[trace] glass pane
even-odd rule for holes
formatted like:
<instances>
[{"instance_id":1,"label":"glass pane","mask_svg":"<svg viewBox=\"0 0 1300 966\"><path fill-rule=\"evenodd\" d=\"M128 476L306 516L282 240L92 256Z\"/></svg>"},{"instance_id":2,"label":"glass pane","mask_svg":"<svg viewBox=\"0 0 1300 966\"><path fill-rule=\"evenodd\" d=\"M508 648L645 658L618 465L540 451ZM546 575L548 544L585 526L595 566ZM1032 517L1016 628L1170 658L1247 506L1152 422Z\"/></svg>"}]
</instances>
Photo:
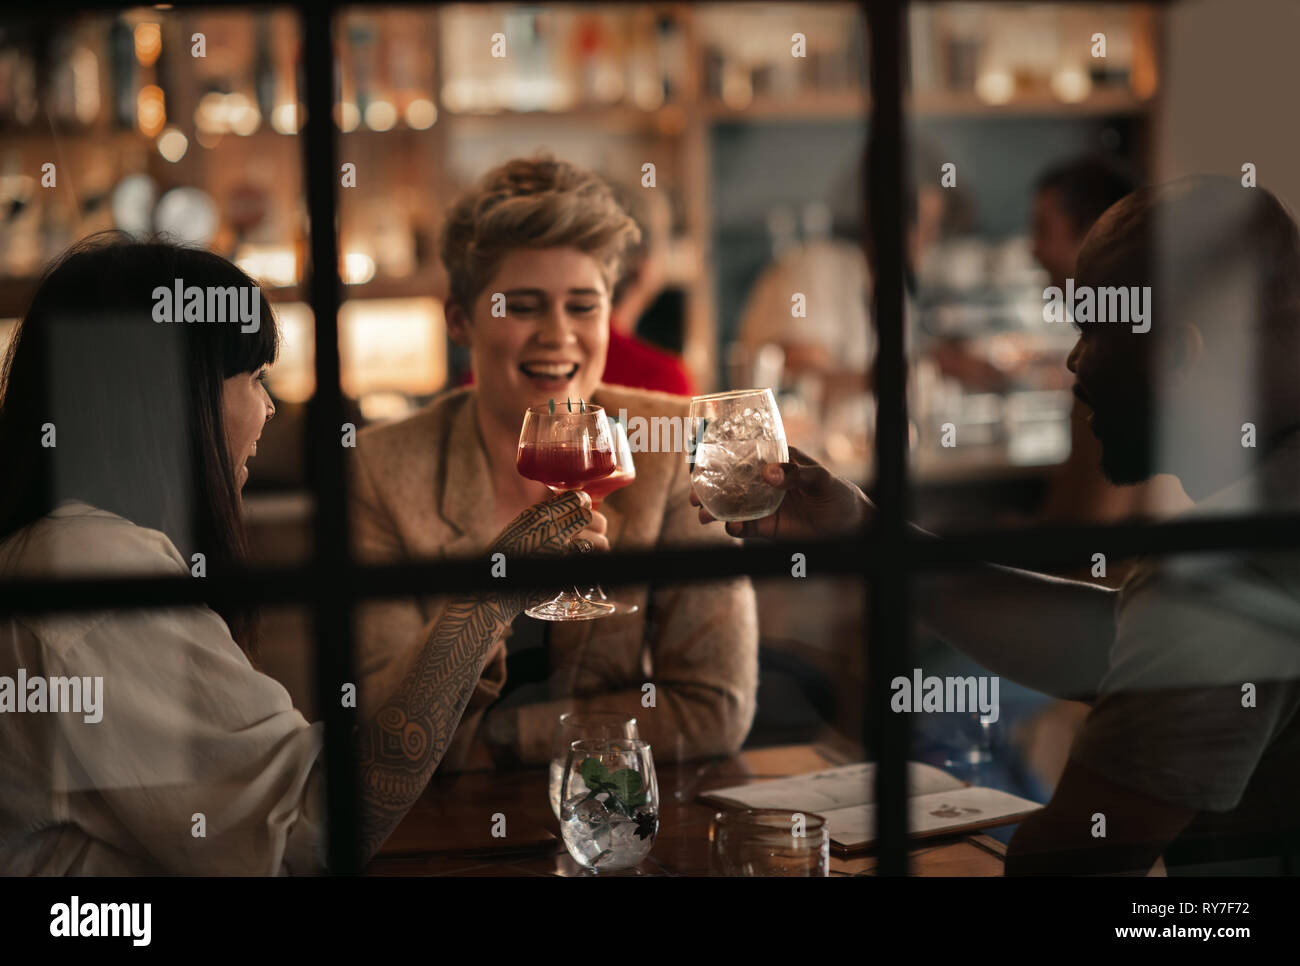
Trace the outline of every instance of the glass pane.
<instances>
[{"instance_id":1,"label":"glass pane","mask_svg":"<svg viewBox=\"0 0 1300 966\"><path fill-rule=\"evenodd\" d=\"M805 775L861 761L860 713L864 674L860 641L862 595L858 581L792 577L750 583L747 579L668 585L607 587L611 598L640 606L643 614L580 622L543 622L518 614L522 603L497 595L474 603L466 597L402 598L365 604L355 624L362 646L361 713L407 742L426 733L437 772L414 809L401 820L369 870L373 874L583 874L584 867L610 873L627 859L634 874L725 874L709 842L713 815L741 803L700 797L714 790L728 800L747 794L738 786ZM733 833L763 852L763 862L752 856L750 874L839 873L864 862L837 855L820 856L821 840L800 841L798 822L810 823L814 833L830 799L824 779L796 789L787 803L765 788L763 803L787 810L780 834ZM657 782L657 801L636 802L636 789L616 789L608 798L592 780L564 782L567 755L574 741L628 739L646 741ZM437 728L446 719L436 697L430 710L419 696L455 694L472 684L466 710L450 736ZM838 782L853 817L872 790L856 771ZM469 613L492 614L498 604L517 617L505 624L495 615L502 637L477 632ZM654 804L659 827L643 838L630 827L640 804ZM432 657L450 647L472 656L470 673ZM426 712L435 724L423 731Z\"/></svg>"},{"instance_id":2,"label":"glass pane","mask_svg":"<svg viewBox=\"0 0 1300 966\"><path fill-rule=\"evenodd\" d=\"M1297 791L1295 707L1300 695L1300 627L1292 598L1298 570L1295 551L1245 551L1139 558L1122 590L1081 581L1057 582L1024 571L967 571L921 580L917 614L926 630L917 641L915 678L897 692L914 703L917 753L976 785L1050 805L1017 829L993 830L989 834L1009 844L1008 871L1062 874L1145 872L1162 861L1169 874L1282 875L1295 839L1295 816L1285 805ZM1019 619L989 627L988 612L1014 608Z\"/></svg>"},{"instance_id":3,"label":"glass pane","mask_svg":"<svg viewBox=\"0 0 1300 966\"><path fill-rule=\"evenodd\" d=\"M1072 325L1044 323L1044 292L1072 276L1078 246L1100 212L1139 184L1160 179L1149 133L1156 120L1155 93L1167 89L1164 67L1155 56L1164 20L1147 5L926 4L910 13L912 95L908 106L916 281L910 330L914 338L909 403L916 436L912 452L916 513L934 527L1099 521L1175 512L1188 504L1176 481L1165 477L1138 488L1121 489L1105 481L1097 468L1099 453L1065 362L1077 334ZM1092 34L1104 34L1104 57L1094 56Z\"/></svg>"},{"instance_id":4,"label":"glass pane","mask_svg":"<svg viewBox=\"0 0 1300 966\"><path fill-rule=\"evenodd\" d=\"M913 53L909 115L917 275L909 404L915 434L912 458L917 520L935 529L1166 519L1212 497L1231 513L1271 508L1258 494L1223 494L1289 431L1294 415L1267 370L1278 317L1290 318L1294 280L1286 235L1292 222L1277 202L1294 210L1296 140L1268 120L1283 95L1273 83L1261 85L1253 57L1233 66L1246 111L1229 91L1205 97L1202 65L1228 31L1257 31L1262 43L1273 27L1238 24L1229 4L1014 5L1009 4L922 4L909 18ZM1203 352L1186 355L1184 322L1195 325ZM1099 222L1102 213L1128 195L1113 219ZM1179 396L1191 384L1193 405Z\"/></svg>"},{"instance_id":5,"label":"glass pane","mask_svg":"<svg viewBox=\"0 0 1300 966\"><path fill-rule=\"evenodd\" d=\"M182 276L158 254L144 257L133 304L145 326L138 334L150 349L102 331L105 347L84 347L85 362L120 366L121 386L101 385L110 396L83 407L152 435L114 394L138 383L140 400L162 421L168 408L179 417L188 398L167 399L169 388L183 397L208 390L192 378L169 387L167 373L187 351L179 328L216 320L240 334L233 342L273 346L278 332L289 369L303 353L301 333L310 315L298 302L306 228L298 132L298 27L290 11L198 11L140 8L117 14L86 14L52 21L33 17L0 26L0 55L7 80L0 95L0 124L5 132L0 161L0 199L7 223L0 244L0 349L11 343L43 272L74 244L154 238L211 252L247 273L268 301L235 302L207 295L215 280ZM281 378L273 365L269 385L278 411L248 468L244 506L253 528L306 518L308 501L303 492L304 392L300 378ZM44 388L60 408L72 405L81 374L66 351L54 343ZM159 453L180 476L171 490L176 515L192 515L184 446L161 429L152 434ZM96 474L95 456L64 439L55 462L81 460L86 473ZM223 378L236 375L229 365L260 366L257 354L229 348ZM277 562L307 558L305 537L296 537L273 557ZM128 443L108 432L100 438L129 465ZM99 311L114 311L113 297L89 298ZM82 312L68 332L92 320ZM172 326L155 328L159 318L172 318ZM232 455L237 471L247 452ZM161 507L163 501L142 496L140 501ZM248 281L232 276L221 288Z\"/></svg>"},{"instance_id":6,"label":"glass pane","mask_svg":"<svg viewBox=\"0 0 1300 966\"><path fill-rule=\"evenodd\" d=\"M340 235L346 300L341 317L342 390L361 430L350 450L353 551L367 563L460 558L475 567L509 567L535 529L512 524L566 481L520 466L521 428L530 406L564 417L594 404L622 426L630 465L592 487L612 551L729 546L720 524L702 526L691 503L689 396L728 389L769 389L787 441L860 481L866 466L869 271L859 241L866 74L860 13L853 4L700 5L689 8L496 4L347 10L336 33L341 77L335 120L341 139ZM603 598L630 612L584 624L512 618L511 671L489 664L470 702L489 703L504 674L507 694L495 721L525 720L524 738L499 723L495 747L453 748L441 769L548 763L559 700L615 700L637 710L640 685L662 677L670 726L646 724L661 779L672 787L694 783L692 759L718 749L818 740L860 732L859 593L822 580L806 590L760 594L760 612L743 580L741 598L710 587L608 587ZM357 620L362 717L405 684L440 603L430 600L365 604ZM760 640L769 695L750 730L742 701L717 713L715 696L694 674L725 678L756 672ZM571 645L555 669L537 663L545 634ZM810 632L799 615L822 611L826 626ZM714 643L694 659L685 656L697 634ZM703 629L718 605L727 616ZM470 837L491 832L476 820Z\"/></svg>"},{"instance_id":7,"label":"glass pane","mask_svg":"<svg viewBox=\"0 0 1300 966\"><path fill-rule=\"evenodd\" d=\"M684 405L640 398L648 388L678 395L755 386L774 390L791 443L858 480L867 466L865 435L874 410L866 386L868 269L859 243L865 71L860 14L852 4L705 6L668 11L626 7L489 5L350 10L337 34L342 78L337 112L342 162L355 168L340 192L341 240L347 301L341 314L342 387L359 425L394 424L358 441L355 463L367 469L354 487L395 506L385 488L397 478L369 455L417 430L444 440L483 439L480 446L435 454L411 480L424 493L436 488L434 509L449 532L402 543L406 554L473 554L544 489L520 485L512 464L523 411L530 405L594 402L625 418L633 452L669 467L684 447ZM577 297L556 299L573 330L560 350L546 320L536 277ZM488 208L510 179L524 186L514 214ZM493 513L450 491L482 492L488 479L501 500ZM582 252L577 266L558 266L531 250ZM559 166L539 167L538 153L548 154ZM804 39L796 54L789 38L796 30ZM584 305L586 287L604 293ZM445 519L453 511L480 519Z\"/></svg>"},{"instance_id":8,"label":"glass pane","mask_svg":"<svg viewBox=\"0 0 1300 966\"><path fill-rule=\"evenodd\" d=\"M301 608L264 611L261 629L249 601L218 596L215 583L260 563L284 565L310 559L310 501L303 492L304 395L279 397L274 374L278 351L300 350L298 301L305 222L297 118L298 25L288 11L136 9L57 18L26 10L21 21L0 23L0 208L0 347L6 352L0 406L0 586L18 579L139 576L207 582L215 592L203 604L147 611L59 612L2 618L4 704L45 692L47 714L6 715L0 782L6 826L3 871L88 874L309 872L318 864L323 822L315 762L322 741L266 666L295 683L295 698L310 694L312 650L301 636L286 650L277 618L304 620ZM103 691L97 722L53 709L56 676ZM19 604L66 604L54 589ZM271 658L258 668L258 636ZM64 696L76 697L76 683L58 684Z\"/></svg>"},{"instance_id":9,"label":"glass pane","mask_svg":"<svg viewBox=\"0 0 1300 966\"><path fill-rule=\"evenodd\" d=\"M259 640L228 608L197 605L152 609L61 611L0 618L0 701L6 714L0 753L0 799L5 807L0 866L7 875L66 875L79 876L316 874L323 868L325 849L323 723L311 724L280 679L300 691L311 648L287 648L283 627L307 623L301 608L264 609ZM22 536L0 542L0 560L10 573L47 573L54 559L58 575L124 576L139 561L156 573L172 568L158 541L121 519L68 509L51 524L33 526Z\"/></svg>"},{"instance_id":10,"label":"glass pane","mask_svg":"<svg viewBox=\"0 0 1300 966\"><path fill-rule=\"evenodd\" d=\"M1229 3L1014 5L914 4L910 12L910 245L917 272L910 308L909 402L914 520L934 533L1065 524L1096 525L1095 544L1068 555L1044 543L1040 573L973 566L920 580L914 603L918 632L897 697L913 715L912 755L986 789L1052 805L1026 823L988 834L1010 844L1008 872L1146 871L1162 856L1171 873L1274 873L1290 819L1269 810L1292 786L1295 758L1288 733L1297 630L1288 600L1292 553L1235 552L1170 557L1120 555L1102 524L1237 517L1243 546L1262 535L1247 518L1297 510L1296 409L1289 362L1300 318L1294 131L1276 126L1286 82L1260 72L1255 51L1273 49L1282 19L1242 24ZM1212 61L1234 79L1210 95L1204 66ZM1167 831L1117 835L1115 823Z\"/></svg>"}]
</instances>

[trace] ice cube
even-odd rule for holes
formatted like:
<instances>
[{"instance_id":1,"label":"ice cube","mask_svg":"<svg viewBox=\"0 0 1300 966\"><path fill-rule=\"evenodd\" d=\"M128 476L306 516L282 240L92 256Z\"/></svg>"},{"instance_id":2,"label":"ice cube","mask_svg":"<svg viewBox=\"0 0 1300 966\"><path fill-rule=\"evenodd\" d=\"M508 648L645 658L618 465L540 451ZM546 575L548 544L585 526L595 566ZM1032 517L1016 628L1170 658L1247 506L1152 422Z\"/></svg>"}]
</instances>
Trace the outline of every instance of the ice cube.
<instances>
[{"instance_id":1,"label":"ice cube","mask_svg":"<svg viewBox=\"0 0 1300 966\"><path fill-rule=\"evenodd\" d=\"M636 836L637 823L632 819L619 815L615 815L610 820L610 847L616 850L636 846L639 842Z\"/></svg>"},{"instance_id":2,"label":"ice cube","mask_svg":"<svg viewBox=\"0 0 1300 966\"><path fill-rule=\"evenodd\" d=\"M581 801L572 809L576 819L582 822L592 829L597 829L609 823L609 814L603 804L594 800Z\"/></svg>"}]
</instances>

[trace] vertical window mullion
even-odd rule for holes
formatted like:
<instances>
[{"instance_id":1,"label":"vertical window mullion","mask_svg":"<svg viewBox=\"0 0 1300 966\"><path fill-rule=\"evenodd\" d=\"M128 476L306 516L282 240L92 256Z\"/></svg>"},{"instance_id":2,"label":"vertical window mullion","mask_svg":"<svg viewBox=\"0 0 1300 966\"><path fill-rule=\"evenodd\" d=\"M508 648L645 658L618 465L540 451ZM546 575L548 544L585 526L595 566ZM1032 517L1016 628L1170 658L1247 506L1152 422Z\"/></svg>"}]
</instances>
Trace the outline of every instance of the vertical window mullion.
<instances>
[{"instance_id":1,"label":"vertical window mullion","mask_svg":"<svg viewBox=\"0 0 1300 966\"><path fill-rule=\"evenodd\" d=\"M333 2L303 4L298 8L303 30L306 117L303 166L310 219L310 299L314 317L315 365L315 392L311 403L305 456L312 470L310 485L314 495L312 609L316 658L318 706L325 722L325 754L329 868L337 874L354 874L360 871L360 817L354 734L355 708L344 707L339 695L342 682L355 682L352 657L353 609L348 542L345 465L340 436L343 419L340 376L338 321L341 287L336 231L338 168L333 120L334 56L332 36L335 8Z\"/></svg>"},{"instance_id":2,"label":"vertical window mullion","mask_svg":"<svg viewBox=\"0 0 1300 966\"><path fill-rule=\"evenodd\" d=\"M901 674L908 649L910 562L904 546L907 511L907 425L903 287L904 267L904 143L902 77L906 18L903 0L867 0L866 9L871 75L869 144L864 191L874 258L872 315L878 337L874 383L877 403L875 496L879 511L870 538L897 566L868 579L870 606L865 620L868 677L865 725L867 751L876 761L878 875L907 875L906 765L909 733L907 715L890 713L890 680Z\"/></svg>"}]
</instances>

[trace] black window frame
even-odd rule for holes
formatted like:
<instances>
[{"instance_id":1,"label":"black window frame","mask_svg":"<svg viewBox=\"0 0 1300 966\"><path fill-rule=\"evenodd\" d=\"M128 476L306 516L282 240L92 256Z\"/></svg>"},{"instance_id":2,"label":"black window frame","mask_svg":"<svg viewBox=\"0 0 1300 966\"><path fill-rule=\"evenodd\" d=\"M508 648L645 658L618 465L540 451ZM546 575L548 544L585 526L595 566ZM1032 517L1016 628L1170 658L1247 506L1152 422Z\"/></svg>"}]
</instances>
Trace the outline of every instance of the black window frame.
<instances>
[{"instance_id":1,"label":"black window frame","mask_svg":"<svg viewBox=\"0 0 1300 966\"><path fill-rule=\"evenodd\" d=\"M338 343L338 314L343 292L338 266L338 135L333 118L334 25L345 8L404 6L371 0L299 2L274 5L296 10L300 21L307 120L300 135L311 227L310 299L315 321L315 390L310 415L310 483L314 499L312 561L304 567L265 569L195 581L184 577L0 581L0 616L97 609L161 607L240 598L263 604L307 604L313 616L318 702L324 716L329 870L336 875L361 872L354 710L338 701L340 683L353 681L353 617L354 608L365 600L443 592L556 584L559 569L565 582L672 583L740 576L770 578L789 575L790 553L802 552L816 577L860 577L869 600L862 627L868 669L863 744L877 761L878 873L904 876L908 870L906 763L910 733L907 715L890 713L891 679L908 673L910 586L918 574L991 562L1027 567L1074 562L1099 551L1118 556L1300 547L1300 515L1254 514L1226 519L972 531L933 542L909 531L908 443L904 327L904 214L906 0L869 0L861 5L870 61L869 135L862 173L869 223L863 227L876 252L873 318L878 320L875 380L877 403L875 498L879 511L868 532L830 539L745 547L617 553L598 561L574 558L561 564L539 560L513 561L508 578L491 577L487 558L474 570L462 560L359 567L350 558L344 447L323 444L340 433L344 418ZM53 2L70 12L134 8L138 4ZM251 8L249 4L210 0L174 6ZM323 264L337 267L327 274L313 270Z\"/></svg>"}]
</instances>

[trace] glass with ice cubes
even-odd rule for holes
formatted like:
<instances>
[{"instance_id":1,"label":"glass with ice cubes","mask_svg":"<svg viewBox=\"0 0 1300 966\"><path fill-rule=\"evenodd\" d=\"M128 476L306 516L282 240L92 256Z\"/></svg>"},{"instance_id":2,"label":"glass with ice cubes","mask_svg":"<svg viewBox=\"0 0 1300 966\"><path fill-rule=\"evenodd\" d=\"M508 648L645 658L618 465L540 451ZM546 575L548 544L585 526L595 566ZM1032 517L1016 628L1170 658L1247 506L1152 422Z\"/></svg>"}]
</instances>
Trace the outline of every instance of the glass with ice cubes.
<instances>
[{"instance_id":1,"label":"glass with ice cubes","mask_svg":"<svg viewBox=\"0 0 1300 966\"><path fill-rule=\"evenodd\" d=\"M789 462L789 455L784 428L772 389L752 389L692 397L686 436L686 457L692 468L692 486L702 505L715 519L725 521L746 521L768 516L779 507L785 492L764 482L761 476L761 465L768 462Z\"/></svg>"},{"instance_id":2,"label":"glass with ice cubes","mask_svg":"<svg viewBox=\"0 0 1300 966\"><path fill-rule=\"evenodd\" d=\"M605 711L567 712L559 716L553 737L549 773L549 795L552 811L556 818L560 818L561 788L568 756L573 742L580 739L639 738L636 718L621 712ZM575 794L584 790L579 783L573 790Z\"/></svg>"},{"instance_id":3,"label":"glass with ice cubes","mask_svg":"<svg viewBox=\"0 0 1300 966\"><path fill-rule=\"evenodd\" d=\"M582 867L598 874L628 869L638 865L650 851L659 828L659 793L650 745L641 739L582 739L571 743L562 778L560 815L562 838L569 853Z\"/></svg>"}]
</instances>

